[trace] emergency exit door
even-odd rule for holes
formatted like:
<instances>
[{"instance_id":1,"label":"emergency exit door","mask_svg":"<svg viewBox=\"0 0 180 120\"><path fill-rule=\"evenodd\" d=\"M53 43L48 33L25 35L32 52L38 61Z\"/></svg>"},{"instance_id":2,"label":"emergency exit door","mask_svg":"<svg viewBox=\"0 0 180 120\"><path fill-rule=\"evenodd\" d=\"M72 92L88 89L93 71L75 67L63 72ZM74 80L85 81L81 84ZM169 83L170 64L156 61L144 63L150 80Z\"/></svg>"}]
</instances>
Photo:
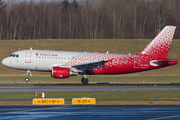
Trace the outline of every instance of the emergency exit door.
<instances>
[{"instance_id":1,"label":"emergency exit door","mask_svg":"<svg viewBox=\"0 0 180 120\"><path fill-rule=\"evenodd\" d=\"M138 58L134 58L134 68L139 68L140 66L140 60Z\"/></svg>"}]
</instances>

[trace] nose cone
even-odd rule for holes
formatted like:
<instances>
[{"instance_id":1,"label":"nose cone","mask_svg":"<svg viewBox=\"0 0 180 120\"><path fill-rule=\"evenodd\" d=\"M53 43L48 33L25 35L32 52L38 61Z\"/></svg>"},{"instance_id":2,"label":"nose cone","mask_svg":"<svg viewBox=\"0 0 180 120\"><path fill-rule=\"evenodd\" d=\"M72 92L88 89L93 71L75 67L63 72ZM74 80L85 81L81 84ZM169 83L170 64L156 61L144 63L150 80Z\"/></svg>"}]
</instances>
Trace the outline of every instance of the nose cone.
<instances>
[{"instance_id":1,"label":"nose cone","mask_svg":"<svg viewBox=\"0 0 180 120\"><path fill-rule=\"evenodd\" d=\"M9 61L6 59L8 58L4 58L2 61L2 63L3 65L8 67L9 65Z\"/></svg>"}]
</instances>

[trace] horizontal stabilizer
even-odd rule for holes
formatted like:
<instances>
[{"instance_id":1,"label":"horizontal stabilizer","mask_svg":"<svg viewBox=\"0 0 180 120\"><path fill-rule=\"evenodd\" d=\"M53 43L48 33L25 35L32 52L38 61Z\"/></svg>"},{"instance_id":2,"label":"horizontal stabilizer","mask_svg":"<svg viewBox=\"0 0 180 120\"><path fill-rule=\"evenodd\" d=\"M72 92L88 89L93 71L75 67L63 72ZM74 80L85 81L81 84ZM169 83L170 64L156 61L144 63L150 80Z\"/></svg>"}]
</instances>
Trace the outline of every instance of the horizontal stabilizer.
<instances>
[{"instance_id":1,"label":"horizontal stabilizer","mask_svg":"<svg viewBox=\"0 0 180 120\"><path fill-rule=\"evenodd\" d=\"M167 63L172 61L174 60L166 60L164 61L151 61L150 64L155 66L165 64L163 63Z\"/></svg>"}]
</instances>

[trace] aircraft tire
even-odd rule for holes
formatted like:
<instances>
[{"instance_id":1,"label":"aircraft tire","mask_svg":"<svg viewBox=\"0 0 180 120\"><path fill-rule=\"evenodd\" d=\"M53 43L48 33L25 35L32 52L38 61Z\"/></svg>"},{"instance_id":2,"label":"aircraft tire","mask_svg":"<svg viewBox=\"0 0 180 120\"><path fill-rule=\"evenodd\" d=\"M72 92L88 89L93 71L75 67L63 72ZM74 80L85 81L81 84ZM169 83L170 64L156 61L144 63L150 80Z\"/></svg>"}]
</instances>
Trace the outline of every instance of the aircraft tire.
<instances>
[{"instance_id":1,"label":"aircraft tire","mask_svg":"<svg viewBox=\"0 0 180 120\"><path fill-rule=\"evenodd\" d=\"M82 78L81 81L83 84L88 84L88 79L86 78Z\"/></svg>"},{"instance_id":2,"label":"aircraft tire","mask_svg":"<svg viewBox=\"0 0 180 120\"><path fill-rule=\"evenodd\" d=\"M29 82L29 78L27 76L25 79L25 82Z\"/></svg>"}]
</instances>

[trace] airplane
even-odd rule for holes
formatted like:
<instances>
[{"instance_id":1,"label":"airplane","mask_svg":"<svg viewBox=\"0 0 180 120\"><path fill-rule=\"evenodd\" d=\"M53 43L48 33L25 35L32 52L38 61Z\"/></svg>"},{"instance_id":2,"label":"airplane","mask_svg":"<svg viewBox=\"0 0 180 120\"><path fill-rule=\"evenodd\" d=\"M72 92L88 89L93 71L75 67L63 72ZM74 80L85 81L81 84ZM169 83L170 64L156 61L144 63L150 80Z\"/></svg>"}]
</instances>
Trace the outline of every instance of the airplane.
<instances>
[{"instance_id":1,"label":"airplane","mask_svg":"<svg viewBox=\"0 0 180 120\"><path fill-rule=\"evenodd\" d=\"M105 53L80 52L66 51L44 50L37 50L33 49L17 51L13 53L8 57L7 57L2 60L2 64L7 67L22 70L27 70L27 76L24 81L29 82L29 77L30 71L42 71L51 72L51 77L60 79L67 78L71 76L76 76L79 74L84 77L80 81L84 84L88 84L89 80L87 79L86 75L111 74L111 75L116 74L122 74L138 72L144 71L161 68L169 66L178 64L178 61L173 59L167 58L168 52L175 32L176 26L166 26L140 53L132 55L130 54L110 54L109 52Z\"/></svg>"}]
</instances>

